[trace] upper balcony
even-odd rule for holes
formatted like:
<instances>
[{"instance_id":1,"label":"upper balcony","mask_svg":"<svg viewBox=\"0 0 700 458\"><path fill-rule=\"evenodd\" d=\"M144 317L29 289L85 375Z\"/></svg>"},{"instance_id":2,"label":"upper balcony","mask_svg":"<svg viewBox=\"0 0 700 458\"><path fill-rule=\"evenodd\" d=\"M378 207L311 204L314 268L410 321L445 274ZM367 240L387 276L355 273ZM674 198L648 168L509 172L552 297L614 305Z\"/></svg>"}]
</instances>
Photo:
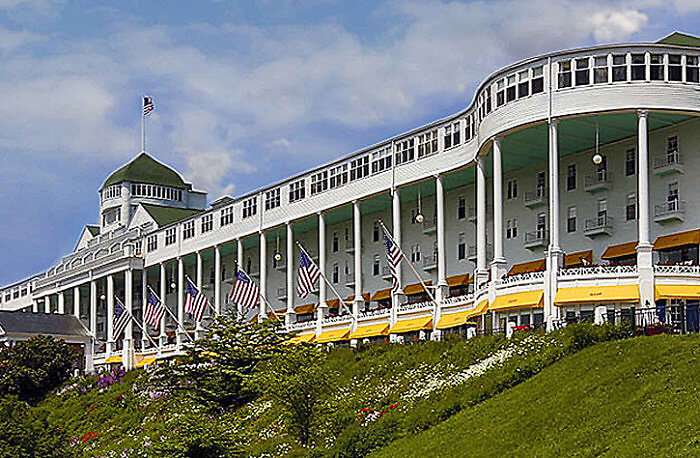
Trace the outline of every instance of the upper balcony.
<instances>
[{"instance_id":1,"label":"upper balcony","mask_svg":"<svg viewBox=\"0 0 700 458\"><path fill-rule=\"evenodd\" d=\"M423 222L422 225L423 229L423 233L427 235L436 233L437 229L437 219L436 217L428 218L430 217L425 217Z\"/></svg>"},{"instance_id":2,"label":"upper balcony","mask_svg":"<svg viewBox=\"0 0 700 458\"><path fill-rule=\"evenodd\" d=\"M663 223L673 221L684 221L686 205L686 201L681 201L676 198L654 206L654 221L658 223Z\"/></svg>"},{"instance_id":3,"label":"upper balcony","mask_svg":"<svg viewBox=\"0 0 700 458\"><path fill-rule=\"evenodd\" d=\"M524 248L532 250L539 248L546 247L549 242L549 230L540 229L530 232L526 232L525 235Z\"/></svg>"},{"instance_id":4,"label":"upper balcony","mask_svg":"<svg viewBox=\"0 0 700 458\"><path fill-rule=\"evenodd\" d=\"M653 173L659 175L664 175L676 173L683 173L684 169L682 156L677 152L672 152L653 156Z\"/></svg>"},{"instance_id":5,"label":"upper balcony","mask_svg":"<svg viewBox=\"0 0 700 458\"><path fill-rule=\"evenodd\" d=\"M609 236L612 235L613 229L613 218L606 215L601 215L594 218L585 220L584 235L590 237L595 237L601 235L605 235Z\"/></svg>"},{"instance_id":6,"label":"upper balcony","mask_svg":"<svg viewBox=\"0 0 700 458\"><path fill-rule=\"evenodd\" d=\"M612 187L612 174L605 170L601 170L585 176L584 181L584 188L586 192L594 193L601 191L609 191Z\"/></svg>"},{"instance_id":7,"label":"upper balcony","mask_svg":"<svg viewBox=\"0 0 700 458\"><path fill-rule=\"evenodd\" d=\"M545 188L539 188L533 192L526 192L524 196L524 205L529 208L535 208L539 206L545 205L547 202L547 194Z\"/></svg>"},{"instance_id":8,"label":"upper balcony","mask_svg":"<svg viewBox=\"0 0 700 458\"><path fill-rule=\"evenodd\" d=\"M354 270L349 272L345 273L345 284L347 287L351 287L355 285L355 274Z\"/></svg>"},{"instance_id":9,"label":"upper balcony","mask_svg":"<svg viewBox=\"0 0 700 458\"><path fill-rule=\"evenodd\" d=\"M438 260L438 256L437 252L433 252L433 253L429 255L425 255L422 259L422 266L424 271L431 271L436 269L437 267Z\"/></svg>"}]
</instances>

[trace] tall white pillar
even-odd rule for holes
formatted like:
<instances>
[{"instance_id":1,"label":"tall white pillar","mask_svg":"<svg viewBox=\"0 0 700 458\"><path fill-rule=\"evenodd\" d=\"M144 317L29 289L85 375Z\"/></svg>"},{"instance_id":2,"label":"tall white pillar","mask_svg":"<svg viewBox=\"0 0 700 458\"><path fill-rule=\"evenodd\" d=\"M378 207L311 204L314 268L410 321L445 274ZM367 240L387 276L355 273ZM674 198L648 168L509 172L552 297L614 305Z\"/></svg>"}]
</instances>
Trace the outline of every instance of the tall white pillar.
<instances>
[{"instance_id":1,"label":"tall white pillar","mask_svg":"<svg viewBox=\"0 0 700 458\"><path fill-rule=\"evenodd\" d=\"M654 278L652 252L653 246L650 240L649 221L650 221L649 182L648 125L648 111L639 109L638 114L638 205L639 209L638 228L637 263L638 268L640 295L640 306L644 308L654 306L655 302L654 295Z\"/></svg>"},{"instance_id":2,"label":"tall white pillar","mask_svg":"<svg viewBox=\"0 0 700 458\"><path fill-rule=\"evenodd\" d=\"M477 161L476 172L476 207L477 213L476 224L477 228L476 235L477 261L475 275L475 289L479 289L488 276L487 268L486 223L486 209L487 205L486 184L486 162L484 157L480 156Z\"/></svg>"},{"instance_id":3,"label":"tall white pillar","mask_svg":"<svg viewBox=\"0 0 700 458\"><path fill-rule=\"evenodd\" d=\"M159 267L160 279L159 285L160 285L159 291L159 295L162 302L165 307L168 307L166 300L167 288L167 274L166 267L165 263L160 263ZM160 345L163 346L167 345L168 340L166 330L166 321L170 314L166 312L160 323Z\"/></svg>"},{"instance_id":4,"label":"tall white pillar","mask_svg":"<svg viewBox=\"0 0 700 458\"><path fill-rule=\"evenodd\" d=\"M97 313L98 308L97 287L97 283L95 279L90 280L90 298L89 321L89 328L90 332L95 339L97 338Z\"/></svg>"},{"instance_id":5,"label":"tall white pillar","mask_svg":"<svg viewBox=\"0 0 700 458\"><path fill-rule=\"evenodd\" d=\"M445 235L446 231L445 224L445 202L443 176L438 175L436 178L436 197L437 219L436 223L437 241L437 276L438 274L437 283L439 290L447 287L446 276L447 278L446 253L446 248Z\"/></svg>"},{"instance_id":6,"label":"tall white pillar","mask_svg":"<svg viewBox=\"0 0 700 458\"><path fill-rule=\"evenodd\" d=\"M267 298L267 245L265 232L261 230L259 236L260 245L259 250L260 262L260 266L259 270L260 274L260 287L261 295L259 299L259 308L258 319L261 323L267 316L266 304L263 296Z\"/></svg>"},{"instance_id":7,"label":"tall white pillar","mask_svg":"<svg viewBox=\"0 0 700 458\"><path fill-rule=\"evenodd\" d=\"M73 288L73 314L76 318L80 319L80 288L81 287L77 286Z\"/></svg>"},{"instance_id":8,"label":"tall white pillar","mask_svg":"<svg viewBox=\"0 0 700 458\"><path fill-rule=\"evenodd\" d=\"M401 215L401 211L400 190L395 187L392 191L392 227L393 237L396 244L401 247L402 234ZM390 325L396 324L397 314L398 307L402 300L402 293L392 294L392 306L390 316ZM399 265L397 276L402 290L403 286L402 265Z\"/></svg>"},{"instance_id":9,"label":"tall white pillar","mask_svg":"<svg viewBox=\"0 0 700 458\"><path fill-rule=\"evenodd\" d=\"M354 292L355 290L352 311L353 315L357 318L360 308L362 308L364 303L364 299L362 296L363 291L362 272L362 256L361 205L359 200L355 200L353 203L353 220L354 268Z\"/></svg>"},{"instance_id":10,"label":"tall white pillar","mask_svg":"<svg viewBox=\"0 0 700 458\"><path fill-rule=\"evenodd\" d=\"M57 313L61 314L65 314L65 292L63 291L59 291L57 295L57 299L58 303L57 308Z\"/></svg>"},{"instance_id":11,"label":"tall white pillar","mask_svg":"<svg viewBox=\"0 0 700 458\"><path fill-rule=\"evenodd\" d=\"M148 325L145 320L145 312L148 301L148 281L147 268L144 267L142 271L141 284L141 294L142 298L141 311L141 321L142 331L141 348L146 349L149 345L150 341L148 338Z\"/></svg>"},{"instance_id":12,"label":"tall white pillar","mask_svg":"<svg viewBox=\"0 0 700 458\"><path fill-rule=\"evenodd\" d=\"M178 275L177 282L177 311L178 323L176 334L177 340L176 342L179 350L185 339L183 328L184 328L184 262L181 256L177 258Z\"/></svg>"},{"instance_id":13,"label":"tall white pillar","mask_svg":"<svg viewBox=\"0 0 700 458\"><path fill-rule=\"evenodd\" d=\"M196 279L196 287L198 291L203 292L202 287L202 272L203 268L202 263L202 256L200 251L196 251L196 271L195 275ZM199 338L203 329L202 325L201 320L195 323L195 339ZM210 311L206 309L205 314Z\"/></svg>"},{"instance_id":14,"label":"tall white pillar","mask_svg":"<svg viewBox=\"0 0 700 458\"><path fill-rule=\"evenodd\" d=\"M493 233L494 258L492 262L492 277L497 284L501 278L505 273L506 260L504 255L503 242L503 184L502 161L501 139L498 137L493 138L493 208L494 215L493 222L494 226Z\"/></svg>"},{"instance_id":15,"label":"tall white pillar","mask_svg":"<svg viewBox=\"0 0 700 458\"><path fill-rule=\"evenodd\" d=\"M122 363L127 370L133 369L134 365L133 356L133 320L130 319L124 330L123 350L122 359ZM126 311L133 314L133 269L126 269L124 277L124 303Z\"/></svg>"},{"instance_id":16,"label":"tall white pillar","mask_svg":"<svg viewBox=\"0 0 700 458\"><path fill-rule=\"evenodd\" d=\"M549 330L554 328L560 317L560 310L554 303L558 287L558 272L563 260L563 254L559 243L560 225L559 212L560 208L559 195L559 180L558 176L559 168L558 135L558 120L552 119L549 123L548 157L549 173L549 242L546 259L546 273L544 281L544 318Z\"/></svg>"},{"instance_id":17,"label":"tall white pillar","mask_svg":"<svg viewBox=\"0 0 700 458\"><path fill-rule=\"evenodd\" d=\"M38 298L34 298L32 302L32 313L38 313L39 309Z\"/></svg>"},{"instance_id":18,"label":"tall white pillar","mask_svg":"<svg viewBox=\"0 0 700 458\"><path fill-rule=\"evenodd\" d=\"M221 268L222 270L221 261L221 247L218 245L215 246L214 273L214 307L216 315L220 315L221 311Z\"/></svg>"},{"instance_id":19,"label":"tall white pillar","mask_svg":"<svg viewBox=\"0 0 700 458\"><path fill-rule=\"evenodd\" d=\"M237 241L237 248L236 252L237 260L237 268L243 269L244 265L243 257L244 253L243 244L242 239L238 238ZM237 315L240 320L243 320L243 309L240 303L237 307ZM250 272L246 272L246 274L250 275Z\"/></svg>"},{"instance_id":20,"label":"tall white pillar","mask_svg":"<svg viewBox=\"0 0 700 458\"><path fill-rule=\"evenodd\" d=\"M285 317L287 326L290 326L294 317L294 288L293 279L294 255L293 257L294 249L294 245L293 222L287 222L286 227L286 280L287 308Z\"/></svg>"},{"instance_id":21,"label":"tall white pillar","mask_svg":"<svg viewBox=\"0 0 700 458\"><path fill-rule=\"evenodd\" d=\"M106 296L107 308L107 355L109 356L114 350L114 342L115 344L114 333L114 279L112 275L108 275L106 278L107 286Z\"/></svg>"},{"instance_id":22,"label":"tall white pillar","mask_svg":"<svg viewBox=\"0 0 700 458\"><path fill-rule=\"evenodd\" d=\"M44 297L44 312L48 314L49 313L51 312L50 307L51 309L50 302L51 304L50 297L51 296L50 294Z\"/></svg>"},{"instance_id":23,"label":"tall white pillar","mask_svg":"<svg viewBox=\"0 0 700 458\"><path fill-rule=\"evenodd\" d=\"M328 308L325 282L323 278L326 274L326 231L325 216L322 212L318 212L318 260L319 258L318 266L322 276L319 280L319 305L317 310L318 316L318 320L317 324L319 331L322 326L323 317L327 315Z\"/></svg>"}]
</instances>

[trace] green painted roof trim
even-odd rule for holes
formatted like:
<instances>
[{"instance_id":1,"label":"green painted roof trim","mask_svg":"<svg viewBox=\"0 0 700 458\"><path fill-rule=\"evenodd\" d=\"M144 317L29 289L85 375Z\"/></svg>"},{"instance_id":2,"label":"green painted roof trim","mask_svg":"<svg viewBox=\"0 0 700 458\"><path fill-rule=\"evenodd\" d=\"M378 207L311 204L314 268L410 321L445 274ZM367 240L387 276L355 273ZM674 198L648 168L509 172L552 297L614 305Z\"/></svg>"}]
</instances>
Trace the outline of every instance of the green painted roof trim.
<instances>
[{"instance_id":1,"label":"green painted roof trim","mask_svg":"<svg viewBox=\"0 0 700 458\"><path fill-rule=\"evenodd\" d=\"M100 231L100 230L99 226L91 225L87 225L86 228L90 233L93 237L99 235Z\"/></svg>"},{"instance_id":2,"label":"green painted roof trim","mask_svg":"<svg viewBox=\"0 0 700 458\"><path fill-rule=\"evenodd\" d=\"M668 36L658 41L657 43L662 44L685 46L700 47L700 38L692 35L678 32L674 32Z\"/></svg>"},{"instance_id":3,"label":"green painted roof trim","mask_svg":"<svg viewBox=\"0 0 700 458\"><path fill-rule=\"evenodd\" d=\"M189 218L202 212L204 210L185 209L161 206L150 204L141 204L143 207L155 221L158 226L161 227Z\"/></svg>"},{"instance_id":4,"label":"green painted roof trim","mask_svg":"<svg viewBox=\"0 0 700 458\"><path fill-rule=\"evenodd\" d=\"M166 186L182 189L189 189L190 187L185 183L180 175L173 169L156 160L146 153L144 151L131 161L110 175L101 187L103 189L108 186L124 182L142 183Z\"/></svg>"}]
</instances>

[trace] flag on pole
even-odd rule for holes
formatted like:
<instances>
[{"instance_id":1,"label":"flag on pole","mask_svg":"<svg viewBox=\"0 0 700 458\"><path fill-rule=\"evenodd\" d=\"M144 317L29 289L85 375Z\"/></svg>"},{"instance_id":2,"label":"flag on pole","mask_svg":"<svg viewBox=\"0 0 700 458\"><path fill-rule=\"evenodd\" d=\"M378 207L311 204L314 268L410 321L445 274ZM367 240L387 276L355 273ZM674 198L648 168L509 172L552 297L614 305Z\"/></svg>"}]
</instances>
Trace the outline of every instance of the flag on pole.
<instances>
[{"instance_id":1,"label":"flag on pole","mask_svg":"<svg viewBox=\"0 0 700 458\"><path fill-rule=\"evenodd\" d=\"M152 97L148 96L144 96L143 99L143 116L146 116L150 114L154 109L154 105Z\"/></svg>"},{"instance_id":2,"label":"flag on pole","mask_svg":"<svg viewBox=\"0 0 700 458\"><path fill-rule=\"evenodd\" d=\"M153 293L149 293L146 306L144 310L144 322L152 326L157 327L165 315L166 311L165 308L165 304L160 301Z\"/></svg>"},{"instance_id":3,"label":"flag on pole","mask_svg":"<svg viewBox=\"0 0 700 458\"><path fill-rule=\"evenodd\" d=\"M387 261L390 273L392 277L392 292L397 293L400 289L399 276L398 274L402 257L402 253L398 245L391 240L385 231L384 236L384 240L385 244Z\"/></svg>"},{"instance_id":4,"label":"flag on pole","mask_svg":"<svg viewBox=\"0 0 700 458\"><path fill-rule=\"evenodd\" d=\"M184 312L193 314L195 321L201 321L203 315L208 303L206 296L203 292L198 290L188 278L187 283L187 287L184 308Z\"/></svg>"},{"instance_id":5,"label":"flag on pole","mask_svg":"<svg viewBox=\"0 0 700 458\"><path fill-rule=\"evenodd\" d=\"M246 312L254 306L258 302L260 294L260 290L256 283L251 279L241 270L237 270L233 287L229 296L230 301L235 304L240 306Z\"/></svg>"},{"instance_id":6,"label":"flag on pole","mask_svg":"<svg viewBox=\"0 0 700 458\"><path fill-rule=\"evenodd\" d=\"M114 305L113 326L113 339L117 340L128 324L132 318L132 314L126 308L119 298L115 296L116 301Z\"/></svg>"},{"instance_id":7,"label":"flag on pole","mask_svg":"<svg viewBox=\"0 0 700 458\"><path fill-rule=\"evenodd\" d=\"M307 257L306 253L302 251L300 261L298 276L297 293L302 299L307 297L310 293L314 291L316 283L317 283L320 277L320 272L316 264Z\"/></svg>"}]
</instances>

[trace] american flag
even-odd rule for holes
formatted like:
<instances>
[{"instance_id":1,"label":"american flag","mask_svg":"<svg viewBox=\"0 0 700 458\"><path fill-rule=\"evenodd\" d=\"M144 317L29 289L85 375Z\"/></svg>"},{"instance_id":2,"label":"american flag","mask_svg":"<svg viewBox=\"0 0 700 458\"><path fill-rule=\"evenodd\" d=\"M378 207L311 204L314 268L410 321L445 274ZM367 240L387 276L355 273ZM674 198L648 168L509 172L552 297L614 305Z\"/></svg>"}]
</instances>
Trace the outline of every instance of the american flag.
<instances>
[{"instance_id":1,"label":"american flag","mask_svg":"<svg viewBox=\"0 0 700 458\"><path fill-rule=\"evenodd\" d=\"M166 311L165 308L165 304L160 301L153 293L149 293L149 294L146 306L144 310L144 314L143 318L145 323L150 325L154 327L157 327L165 315Z\"/></svg>"},{"instance_id":2,"label":"american flag","mask_svg":"<svg viewBox=\"0 0 700 458\"><path fill-rule=\"evenodd\" d=\"M302 299L307 297L310 293L314 291L317 282L320 276L320 272L316 264L307 257L306 253L302 251L300 261L298 276L297 293Z\"/></svg>"},{"instance_id":3,"label":"american flag","mask_svg":"<svg viewBox=\"0 0 700 458\"><path fill-rule=\"evenodd\" d=\"M235 304L241 306L242 309L247 312L249 310L258 302L260 294L260 290L257 284L245 274L242 270L238 270L235 277L234 285L229 296L230 301Z\"/></svg>"},{"instance_id":4,"label":"american flag","mask_svg":"<svg viewBox=\"0 0 700 458\"><path fill-rule=\"evenodd\" d=\"M399 277L398 273L400 268L400 264L402 257L401 249L391 240L385 232L384 235L384 241L387 253L386 254L389 270L392 277L392 292L398 292L400 289Z\"/></svg>"},{"instance_id":5,"label":"american flag","mask_svg":"<svg viewBox=\"0 0 700 458\"><path fill-rule=\"evenodd\" d=\"M143 115L146 116L150 114L154 109L154 105L152 97L148 96L144 96L143 99Z\"/></svg>"},{"instance_id":6,"label":"american flag","mask_svg":"<svg viewBox=\"0 0 700 458\"><path fill-rule=\"evenodd\" d=\"M193 314L195 321L201 321L205 310L208 304L208 301L205 294L197 289L190 280L187 280L187 287L184 308L184 312Z\"/></svg>"},{"instance_id":7,"label":"american flag","mask_svg":"<svg viewBox=\"0 0 700 458\"><path fill-rule=\"evenodd\" d=\"M131 319L132 315L126 308L119 298L115 296L116 301L114 305L113 324L113 339L118 339L121 334L124 330Z\"/></svg>"}]
</instances>

